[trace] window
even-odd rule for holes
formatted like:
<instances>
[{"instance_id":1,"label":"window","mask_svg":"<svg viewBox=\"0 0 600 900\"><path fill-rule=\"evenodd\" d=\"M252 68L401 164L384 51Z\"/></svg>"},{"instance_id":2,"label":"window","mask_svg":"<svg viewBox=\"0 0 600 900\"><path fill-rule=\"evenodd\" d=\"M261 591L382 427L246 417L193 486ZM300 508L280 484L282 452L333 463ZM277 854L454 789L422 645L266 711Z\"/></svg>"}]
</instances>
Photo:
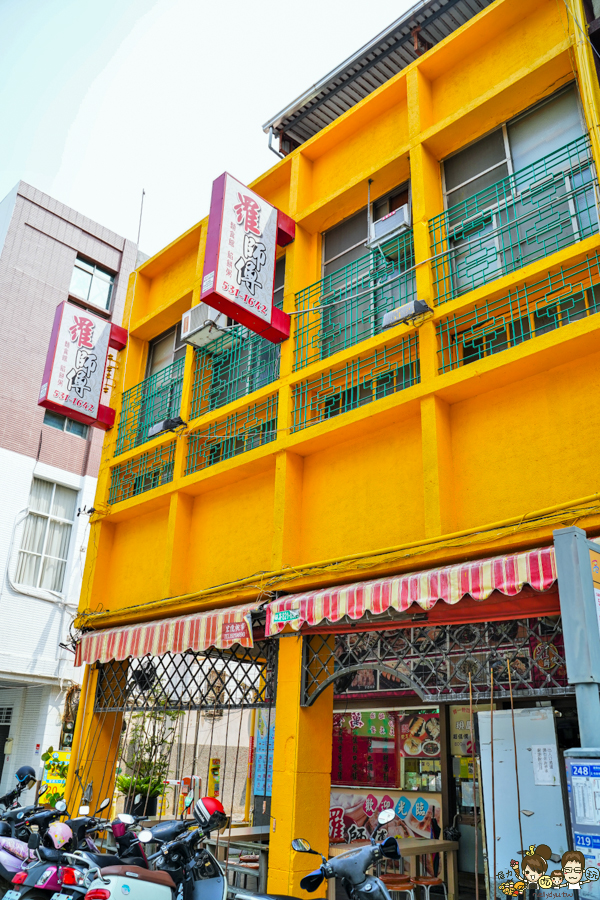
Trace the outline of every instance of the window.
<instances>
[{"instance_id":1,"label":"window","mask_svg":"<svg viewBox=\"0 0 600 900\"><path fill-rule=\"evenodd\" d=\"M21 585L61 592L63 587L64 579L72 528L76 509L77 491L34 477L29 498L29 513L24 523L17 563L15 582Z\"/></svg>"},{"instance_id":2,"label":"window","mask_svg":"<svg viewBox=\"0 0 600 900\"><path fill-rule=\"evenodd\" d=\"M76 435L82 438L87 439L89 431L89 426L85 424L66 417L51 410L45 410L43 422L44 424L57 429L63 431Z\"/></svg>"},{"instance_id":3,"label":"window","mask_svg":"<svg viewBox=\"0 0 600 900\"><path fill-rule=\"evenodd\" d=\"M147 370L147 377L150 377L185 356L186 349L187 345L181 341L181 326L178 325L151 341L149 345L149 350Z\"/></svg>"},{"instance_id":4,"label":"window","mask_svg":"<svg viewBox=\"0 0 600 900\"><path fill-rule=\"evenodd\" d=\"M70 288L70 292L74 297L92 305L106 310L110 308L114 279L114 275L100 268L94 264L77 257L73 271Z\"/></svg>"},{"instance_id":5,"label":"window","mask_svg":"<svg viewBox=\"0 0 600 900\"><path fill-rule=\"evenodd\" d=\"M530 109L443 162L444 195L447 212L443 217L451 255L447 274L452 280L451 296L464 293L597 232L598 223L590 153L576 88L571 86ZM434 239L435 253L442 248Z\"/></svg>"}]
</instances>

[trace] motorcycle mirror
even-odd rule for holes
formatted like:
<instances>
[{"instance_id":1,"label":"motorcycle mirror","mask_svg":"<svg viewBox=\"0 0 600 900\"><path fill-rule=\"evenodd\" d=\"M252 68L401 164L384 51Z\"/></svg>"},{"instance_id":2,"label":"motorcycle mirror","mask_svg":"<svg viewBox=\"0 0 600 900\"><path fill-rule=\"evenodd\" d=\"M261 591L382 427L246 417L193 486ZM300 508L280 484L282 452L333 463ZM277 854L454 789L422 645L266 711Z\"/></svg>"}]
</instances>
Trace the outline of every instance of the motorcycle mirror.
<instances>
[{"instance_id":1,"label":"motorcycle mirror","mask_svg":"<svg viewBox=\"0 0 600 900\"><path fill-rule=\"evenodd\" d=\"M298 838L292 840L291 846L296 852L317 853L311 847L310 842L306 839Z\"/></svg>"},{"instance_id":2,"label":"motorcycle mirror","mask_svg":"<svg viewBox=\"0 0 600 900\"><path fill-rule=\"evenodd\" d=\"M393 808L389 808L381 811L378 816L378 823L381 825L387 824L393 820L396 816L395 810Z\"/></svg>"},{"instance_id":3,"label":"motorcycle mirror","mask_svg":"<svg viewBox=\"0 0 600 900\"><path fill-rule=\"evenodd\" d=\"M46 793L48 789L48 785L43 785L40 789L38 793L38 798L42 796Z\"/></svg>"},{"instance_id":4,"label":"motorcycle mirror","mask_svg":"<svg viewBox=\"0 0 600 900\"><path fill-rule=\"evenodd\" d=\"M40 845L40 837L39 833L35 832L30 835L28 841L28 848L31 850L37 850Z\"/></svg>"},{"instance_id":5,"label":"motorcycle mirror","mask_svg":"<svg viewBox=\"0 0 600 900\"><path fill-rule=\"evenodd\" d=\"M398 841L395 837L389 837L380 845L380 849L383 856L389 859L395 860L399 860L401 857Z\"/></svg>"},{"instance_id":6,"label":"motorcycle mirror","mask_svg":"<svg viewBox=\"0 0 600 900\"><path fill-rule=\"evenodd\" d=\"M109 797L105 798L97 809L97 812L101 811L105 809L110 805L111 801Z\"/></svg>"},{"instance_id":7,"label":"motorcycle mirror","mask_svg":"<svg viewBox=\"0 0 600 900\"><path fill-rule=\"evenodd\" d=\"M54 809L55 807L55 810L62 813L67 811L67 805L64 799L59 799L56 803Z\"/></svg>"},{"instance_id":8,"label":"motorcycle mirror","mask_svg":"<svg viewBox=\"0 0 600 900\"><path fill-rule=\"evenodd\" d=\"M117 815L117 819L122 823L126 825L131 825L135 824L135 818L131 815L123 813Z\"/></svg>"},{"instance_id":9,"label":"motorcycle mirror","mask_svg":"<svg viewBox=\"0 0 600 900\"><path fill-rule=\"evenodd\" d=\"M142 830L138 835L138 840L142 843L148 843L154 840L154 837L151 831L147 830Z\"/></svg>"},{"instance_id":10,"label":"motorcycle mirror","mask_svg":"<svg viewBox=\"0 0 600 900\"><path fill-rule=\"evenodd\" d=\"M134 805L138 805L141 801L142 799L142 795L139 793L135 795L134 800Z\"/></svg>"},{"instance_id":11,"label":"motorcycle mirror","mask_svg":"<svg viewBox=\"0 0 600 900\"><path fill-rule=\"evenodd\" d=\"M188 809L193 805L194 799L193 793L190 793L187 797L185 801L185 808Z\"/></svg>"},{"instance_id":12,"label":"motorcycle mirror","mask_svg":"<svg viewBox=\"0 0 600 900\"><path fill-rule=\"evenodd\" d=\"M81 816L88 816L90 812L90 807L86 805L81 805L77 813Z\"/></svg>"}]
</instances>

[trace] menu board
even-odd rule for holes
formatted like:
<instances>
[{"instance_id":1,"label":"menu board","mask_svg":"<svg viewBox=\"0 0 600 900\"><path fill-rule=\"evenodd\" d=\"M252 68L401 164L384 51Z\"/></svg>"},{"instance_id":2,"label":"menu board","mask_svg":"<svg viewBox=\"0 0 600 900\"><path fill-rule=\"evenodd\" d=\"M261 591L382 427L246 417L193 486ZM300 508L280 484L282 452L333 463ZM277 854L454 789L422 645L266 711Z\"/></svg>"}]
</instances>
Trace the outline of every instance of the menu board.
<instances>
[{"instance_id":1,"label":"menu board","mask_svg":"<svg viewBox=\"0 0 600 900\"><path fill-rule=\"evenodd\" d=\"M436 758L440 756L440 728L438 712L417 712L410 714L398 716L397 724L398 734L397 740L399 756L409 758Z\"/></svg>"},{"instance_id":2,"label":"menu board","mask_svg":"<svg viewBox=\"0 0 600 900\"><path fill-rule=\"evenodd\" d=\"M396 714L380 711L359 711L346 714L335 714L333 726L332 769L332 782L337 784L356 785L370 784L380 787L395 786L397 782L397 762L395 749L396 721Z\"/></svg>"}]
</instances>

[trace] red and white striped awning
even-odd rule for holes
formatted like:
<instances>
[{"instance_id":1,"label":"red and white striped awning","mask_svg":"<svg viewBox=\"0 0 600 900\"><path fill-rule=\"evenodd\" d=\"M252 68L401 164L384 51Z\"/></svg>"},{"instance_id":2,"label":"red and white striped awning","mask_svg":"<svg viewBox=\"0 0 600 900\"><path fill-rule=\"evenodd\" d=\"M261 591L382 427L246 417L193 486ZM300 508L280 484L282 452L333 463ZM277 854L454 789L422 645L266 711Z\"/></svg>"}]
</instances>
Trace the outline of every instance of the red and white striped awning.
<instances>
[{"instance_id":1,"label":"red and white striped awning","mask_svg":"<svg viewBox=\"0 0 600 900\"><path fill-rule=\"evenodd\" d=\"M139 658L149 655L158 656L168 653L182 653L187 650L202 651L212 647L227 649L236 643L246 647L253 647L251 612L258 608L258 603L247 605L195 613L191 615L83 634L77 645L75 666L97 662L105 663L111 660L123 660L130 657Z\"/></svg>"},{"instance_id":2,"label":"red and white striped awning","mask_svg":"<svg viewBox=\"0 0 600 900\"><path fill-rule=\"evenodd\" d=\"M488 598L495 590L507 596L516 596L526 584L539 592L547 591L557 578L554 551L551 546L513 555L492 558L394 577L385 578L283 597L272 602L266 608L266 636L278 635L288 624L298 632L303 625L315 626L323 622L336 623L346 616L356 621L368 612L376 616L391 609L404 613L413 603L428 611L440 600L452 605L467 595L478 601Z\"/></svg>"}]
</instances>

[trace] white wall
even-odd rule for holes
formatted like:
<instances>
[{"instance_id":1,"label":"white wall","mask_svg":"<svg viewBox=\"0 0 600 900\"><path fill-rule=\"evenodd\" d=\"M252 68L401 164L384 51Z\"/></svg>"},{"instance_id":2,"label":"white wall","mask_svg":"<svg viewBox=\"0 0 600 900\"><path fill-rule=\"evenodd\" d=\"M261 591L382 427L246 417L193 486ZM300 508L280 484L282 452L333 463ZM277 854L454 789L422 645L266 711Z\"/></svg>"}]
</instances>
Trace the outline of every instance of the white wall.
<instances>
[{"instance_id":1,"label":"white wall","mask_svg":"<svg viewBox=\"0 0 600 900\"><path fill-rule=\"evenodd\" d=\"M0 795L15 785L14 773L21 765L32 765L40 778L43 767L41 756L50 745L57 749L61 728L61 711L64 694L58 686L28 686L0 690L0 706L12 707L12 717L9 735L13 740L13 747L10 756L4 758L4 764L0 786ZM34 790L21 795L25 802L32 802ZM37 744L41 749L36 752Z\"/></svg>"}]
</instances>

